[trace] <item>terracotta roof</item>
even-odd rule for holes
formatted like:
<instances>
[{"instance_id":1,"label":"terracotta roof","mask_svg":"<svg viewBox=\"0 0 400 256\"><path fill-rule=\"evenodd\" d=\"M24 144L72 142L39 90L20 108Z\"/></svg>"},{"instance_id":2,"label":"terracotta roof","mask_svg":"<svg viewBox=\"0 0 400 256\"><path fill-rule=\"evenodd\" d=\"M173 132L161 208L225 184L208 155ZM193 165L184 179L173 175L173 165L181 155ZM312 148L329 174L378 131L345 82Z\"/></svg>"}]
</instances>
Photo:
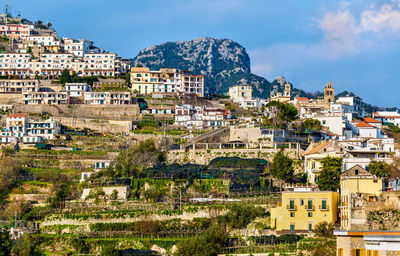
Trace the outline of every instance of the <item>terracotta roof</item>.
<instances>
[{"instance_id":1,"label":"terracotta roof","mask_svg":"<svg viewBox=\"0 0 400 256\"><path fill-rule=\"evenodd\" d=\"M378 118L384 118L388 119L393 118L400 118L400 115L395 115L397 116L375 116Z\"/></svg>"},{"instance_id":2,"label":"terracotta roof","mask_svg":"<svg viewBox=\"0 0 400 256\"><path fill-rule=\"evenodd\" d=\"M370 117L366 117L365 119L364 117L364 121L368 123L381 123L381 121L375 119Z\"/></svg>"},{"instance_id":3,"label":"terracotta roof","mask_svg":"<svg viewBox=\"0 0 400 256\"><path fill-rule=\"evenodd\" d=\"M361 128L367 128L374 127L374 126L368 123L363 121L364 122L361 122L355 125L356 127Z\"/></svg>"},{"instance_id":4,"label":"terracotta roof","mask_svg":"<svg viewBox=\"0 0 400 256\"><path fill-rule=\"evenodd\" d=\"M320 144L306 152L305 153L304 155L308 155L316 153L327 146L333 141L331 140L329 141L327 141Z\"/></svg>"},{"instance_id":5,"label":"terracotta roof","mask_svg":"<svg viewBox=\"0 0 400 256\"><path fill-rule=\"evenodd\" d=\"M309 101L309 99L305 97L296 97L295 99L298 101Z\"/></svg>"},{"instance_id":6,"label":"terracotta roof","mask_svg":"<svg viewBox=\"0 0 400 256\"><path fill-rule=\"evenodd\" d=\"M379 116L380 115L376 112L371 113L375 116Z\"/></svg>"},{"instance_id":7,"label":"terracotta roof","mask_svg":"<svg viewBox=\"0 0 400 256\"><path fill-rule=\"evenodd\" d=\"M7 117L25 117L28 115L22 114L18 115L10 115Z\"/></svg>"}]
</instances>

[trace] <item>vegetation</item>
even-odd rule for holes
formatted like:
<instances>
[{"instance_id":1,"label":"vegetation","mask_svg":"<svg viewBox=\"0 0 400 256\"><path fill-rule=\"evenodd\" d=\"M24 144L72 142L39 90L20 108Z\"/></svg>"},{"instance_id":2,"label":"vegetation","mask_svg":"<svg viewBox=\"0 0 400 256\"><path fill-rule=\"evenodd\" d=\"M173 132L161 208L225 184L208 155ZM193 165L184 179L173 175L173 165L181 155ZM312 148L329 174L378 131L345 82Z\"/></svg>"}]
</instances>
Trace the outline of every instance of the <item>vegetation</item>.
<instances>
[{"instance_id":1,"label":"vegetation","mask_svg":"<svg viewBox=\"0 0 400 256\"><path fill-rule=\"evenodd\" d=\"M261 207L256 207L249 205L235 205L233 206L232 206L228 213L220 218L220 223L227 225L230 227L235 228L244 228L250 223L258 217L264 217L265 215L265 209Z\"/></svg>"},{"instance_id":2,"label":"vegetation","mask_svg":"<svg viewBox=\"0 0 400 256\"><path fill-rule=\"evenodd\" d=\"M390 166L386 163L382 161L376 161L374 160L370 162L367 167L367 170L378 177L383 178L387 177L387 176L390 171Z\"/></svg>"},{"instance_id":3,"label":"vegetation","mask_svg":"<svg viewBox=\"0 0 400 256\"><path fill-rule=\"evenodd\" d=\"M285 128L291 122L297 119L298 117L298 112L296 108L292 105L291 104L287 104L276 101L272 101L266 105L265 109L269 111L266 112L269 114L269 121L272 123L273 127L278 128L276 127Z\"/></svg>"},{"instance_id":4,"label":"vegetation","mask_svg":"<svg viewBox=\"0 0 400 256\"><path fill-rule=\"evenodd\" d=\"M322 126L319 120L315 119L306 119L305 121L304 119L303 125L304 129L313 132L320 131L322 128Z\"/></svg>"},{"instance_id":5,"label":"vegetation","mask_svg":"<svg viewBox=\"0 0 400 256\"><path fill-rule=\"evenodd\" d=\"M336 191L339 189L340 185L340 178L342 166L342 158L338 157L330 157L328 156L321 160L322 164L322 170L318 176L317 183L317 184L322 191Z\"/></svg>"},{"instance_id":6,"label":"vegetation","mask_svg":"<svg viewBox=\"0 0 400 256\"><path fill-rule=\"evenodd\" d=\"M334 237L333 232L335 229L335 225L332 223L328 223L324 221L325 222L318 223L314 228L315 235L318 237L331 238L333 238Z\"/></svg>"},{"instance_id":7,"label":"vegetation","mask_svg":"<svg viewBox=\"0 0 400 256\"><path fill-rule=\"evenodd\" d=\"M282 192L282 186L284 181L289 181L293 179L294 168L293 165L293 160L289 157L281 150L274 155L270 169L270 175L275 178L279 180L280 180L280 188Z\"/></svg>"}]
</instances>

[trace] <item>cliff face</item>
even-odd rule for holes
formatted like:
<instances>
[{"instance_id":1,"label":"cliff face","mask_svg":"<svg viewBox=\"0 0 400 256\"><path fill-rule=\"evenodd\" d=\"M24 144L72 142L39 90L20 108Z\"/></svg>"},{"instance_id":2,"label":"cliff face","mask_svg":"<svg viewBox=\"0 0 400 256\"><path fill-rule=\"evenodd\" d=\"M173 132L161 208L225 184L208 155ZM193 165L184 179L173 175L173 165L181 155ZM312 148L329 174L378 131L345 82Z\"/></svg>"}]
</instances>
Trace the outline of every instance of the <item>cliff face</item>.
<instances>
[{"instance_id":1,"label":"cliff face","mask_svg":"<svg viewBox=\"0 0 400 256\"><path fill-rule=\"evenodd\" d=\"M245 84L252 84L254 88L253 96L262 97L268 97L271 90L271 85L266 79L251 73L250 66L250 59L244 47L234 41L227 39L216 39L205 37L187 41L169 42L154 46L149 47L140 51L138 55L134 58L133 63L135 66L139 64L153 69L165 68L176 68L184 70L190 70L194 74L201 74L205 76L205 90L206 94L224 93L228 91L229 86L240 83Z\"/></svg>"}]
</instances>

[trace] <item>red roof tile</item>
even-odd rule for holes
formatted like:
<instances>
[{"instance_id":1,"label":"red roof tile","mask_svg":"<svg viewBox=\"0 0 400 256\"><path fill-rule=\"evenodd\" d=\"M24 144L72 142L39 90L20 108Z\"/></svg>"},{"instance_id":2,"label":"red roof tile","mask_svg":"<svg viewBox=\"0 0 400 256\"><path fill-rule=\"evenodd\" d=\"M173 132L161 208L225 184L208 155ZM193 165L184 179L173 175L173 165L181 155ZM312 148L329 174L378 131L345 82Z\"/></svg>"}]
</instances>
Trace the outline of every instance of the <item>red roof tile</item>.
<instances>
[{"instance_id":1,"label":"red roof tile","mask_svg":"<svg viewBox=\"0 0 400 256\"><path fill-rule=\"evenodd\" d=\"M363 121L364 122L361 122L357 124L356 123L356 127L361 128L369 128L374 127L374 126L368 123Z\"/></svg>"},{"instance_id":2,"label":"red roof tile","mask_svg":"<svg viewBox=\"0 0 400 256\"><path fill-rule=\"evenodd\" d=\"M18 115L10 115L7 117L25 117L28 115L22 114Z\"/></svg>"},{"instance_id":3,"label":"red roof tile","mask_svg":"<svg viewBox=\"0 0 400 256\"><path fill-rule=\"evenodd\" d=\"M375 119L370 117L366 117L365 119L364 117L364 121L368 123L381 123L381 121Z\"/></svg>"}]
</instances>

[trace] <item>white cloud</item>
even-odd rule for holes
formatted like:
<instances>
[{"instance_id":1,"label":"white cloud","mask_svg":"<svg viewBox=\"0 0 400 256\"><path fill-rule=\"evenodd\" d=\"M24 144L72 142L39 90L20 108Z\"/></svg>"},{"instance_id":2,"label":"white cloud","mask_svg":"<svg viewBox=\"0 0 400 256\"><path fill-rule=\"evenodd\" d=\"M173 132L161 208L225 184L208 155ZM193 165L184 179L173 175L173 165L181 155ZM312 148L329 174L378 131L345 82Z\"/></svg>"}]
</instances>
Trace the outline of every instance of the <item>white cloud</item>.
<instances>
[{"instance_id":1,"label":"white cloud","mask_svg":"<svg viewBox=\"0 0 400 256\"><path fill-rule=\"evenodd\" d=\"M394 33L400 31L400 10L398 9L400 6L400 2L395 2L391 4L384 4L380 9L376 10L367 10L362 13L360 21L360 27L364 33L370 31L375 33L382 32L389 32Z\"/></svg>"}]
</instances>

